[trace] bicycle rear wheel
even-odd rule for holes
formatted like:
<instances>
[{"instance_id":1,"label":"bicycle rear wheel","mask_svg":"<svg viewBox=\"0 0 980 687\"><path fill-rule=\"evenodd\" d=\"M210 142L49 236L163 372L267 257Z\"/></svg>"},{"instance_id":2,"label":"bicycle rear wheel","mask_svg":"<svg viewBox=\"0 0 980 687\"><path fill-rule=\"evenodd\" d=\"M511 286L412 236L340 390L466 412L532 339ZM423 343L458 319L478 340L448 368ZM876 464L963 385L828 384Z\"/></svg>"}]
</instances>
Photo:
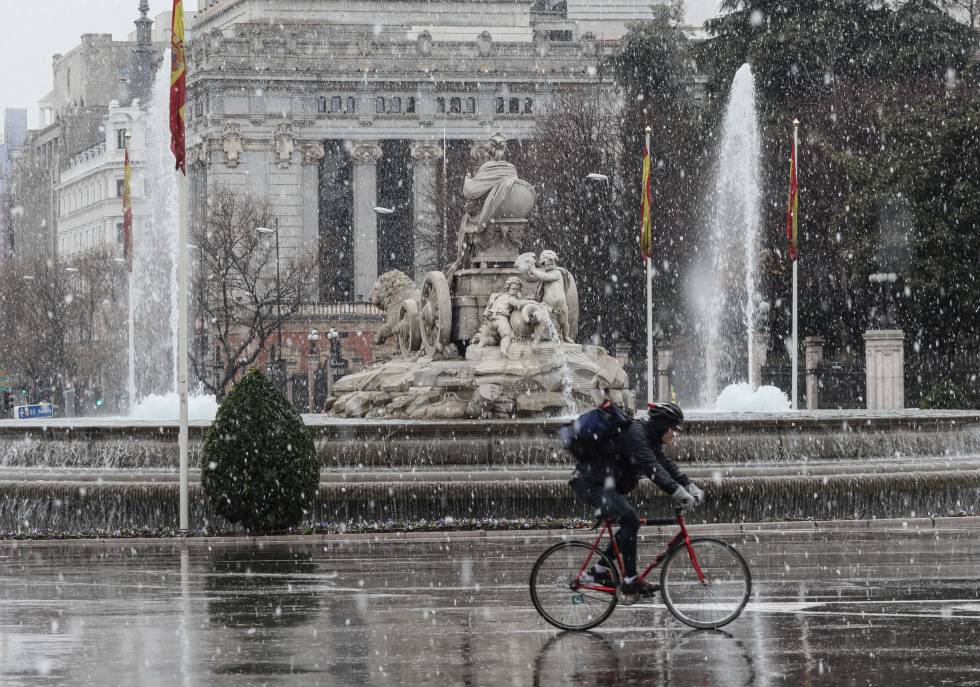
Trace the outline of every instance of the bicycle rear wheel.
<instances>
[{"instance_id":1,"label":"bicycle rear wheel","mask_svg":"<svg viewBox=\"0 0 980 687\"><path fill-rule=\"evenodd\" d=\"M661 574L662 595L667 608L680 621L693 627L705 629L721 627L731 622L743 611L751 592L751 575L747 564L734 547L722 541L708 538L697 538L690 541L694 557L704 577L702 582L686 546L680 545L671 552L665 562Z\"/></svg>"},{"instance_id":2,"label":"bicycle rear wheel","mask_svg":"<svg viewBox=\"0 0 980 687\"><path fill-rule=\"evenodd\" d=\"M546 550L536 561L530 576L530 595L535 608L546 621L562 630L584 630L597 626L609 617L617 603L615 590L619 583L619 575L617 569L603 553L594 550L591 545L581 542L562 542ZM583 584L578 578L581 568L591 554L591 564L600 564L612 570L613 585L607 591L602 591L597 584Z\"/></svg>"}]
</instances>

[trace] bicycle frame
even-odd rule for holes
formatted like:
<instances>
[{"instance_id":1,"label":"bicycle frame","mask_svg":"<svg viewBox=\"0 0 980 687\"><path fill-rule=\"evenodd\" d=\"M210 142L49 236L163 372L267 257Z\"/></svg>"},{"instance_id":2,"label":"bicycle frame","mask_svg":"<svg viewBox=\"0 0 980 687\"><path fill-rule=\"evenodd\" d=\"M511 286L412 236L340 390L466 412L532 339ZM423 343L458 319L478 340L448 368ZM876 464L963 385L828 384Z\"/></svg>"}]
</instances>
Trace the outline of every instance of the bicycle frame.
<instances>
[{"instance_id":1,"label":"bicycle frame","mask_svg":"<svg viewBox=\"0 0 980 687\"><path fill-rule=\"evenodd\" d=\"M699 581L704 585L706 581L691 545L683 514L678 512L675 519L667 518L639 518L641 526L649 525L658 526L678 526L679 530L670 540L663 551L638 575L638 579L644 580L648 574L658 566L675 547L683 544L686 548ZM610 537L621 577L624 572L624 566L622 555L613 532L614 522L609 519L603 519L601 527L588 556L579 571L576 580L580 579L582 575L589 567L594 556L599 550L599 544L607 533ZM606 592L612 592L616 589L603 585L593 584L581 584L576 581L576 588L583 588Z\"/></svg>"}]
</instances>

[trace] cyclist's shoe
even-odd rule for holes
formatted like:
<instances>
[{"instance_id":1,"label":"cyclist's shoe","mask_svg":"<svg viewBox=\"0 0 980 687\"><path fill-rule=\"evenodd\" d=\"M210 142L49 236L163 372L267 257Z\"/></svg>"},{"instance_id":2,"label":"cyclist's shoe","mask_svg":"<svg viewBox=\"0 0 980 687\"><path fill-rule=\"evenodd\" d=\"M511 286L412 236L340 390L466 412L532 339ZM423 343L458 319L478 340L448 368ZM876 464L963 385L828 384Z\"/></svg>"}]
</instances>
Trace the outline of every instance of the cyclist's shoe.
<instances>
[{"instance_id":1,"label":"cyclist's shoe","mask_svg":"<svg viewBox=\"0 0 980 687\"><path fill-rule=\"evenodd\" d=\"M604 586L613 586L614 582L611 570L598 571L593 567L581 575L579 579L582 584L592 584Z\"/></svg>"},{"instance_id":2,"label":"cyclist's shoe","mask_svg":"<svg viewBox=\"0 0 980 687\"><path fill-rule=\"evenodd\" d=\"M637 578L629 583L624 582L620 584L619 591L624 596L628 596L648 598L657 594L661 589L660 585L651 584Z\"/></svg>"}]
</instances>

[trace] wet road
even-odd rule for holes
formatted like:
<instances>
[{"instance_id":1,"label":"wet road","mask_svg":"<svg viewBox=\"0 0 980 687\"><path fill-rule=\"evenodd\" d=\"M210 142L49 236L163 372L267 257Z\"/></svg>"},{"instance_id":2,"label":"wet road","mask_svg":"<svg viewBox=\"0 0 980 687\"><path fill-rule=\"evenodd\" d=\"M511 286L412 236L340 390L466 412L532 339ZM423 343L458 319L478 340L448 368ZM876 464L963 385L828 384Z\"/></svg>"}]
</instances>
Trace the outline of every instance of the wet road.
<instances>
[{"instance_id":1,"label":"wet road","mask_svg":"<svg viewBox=\"0 0 980 687\"><path fill-rule=\"evenodd\" d=\"M749 561L755 578L753 598L743 615L722 632L693 631L676 622L660 604L621 607L594 633L559 633L538 617L529 601L526 580L535 557L556 538L555 533L432 538L382 543L359 539L257 545L195 542L26 544L0 543L0 685L677 685L980 685L976 647L980 634L980 529L886 531L794 531L720 536L738 546Z\"/></svg>"}]
</instances>

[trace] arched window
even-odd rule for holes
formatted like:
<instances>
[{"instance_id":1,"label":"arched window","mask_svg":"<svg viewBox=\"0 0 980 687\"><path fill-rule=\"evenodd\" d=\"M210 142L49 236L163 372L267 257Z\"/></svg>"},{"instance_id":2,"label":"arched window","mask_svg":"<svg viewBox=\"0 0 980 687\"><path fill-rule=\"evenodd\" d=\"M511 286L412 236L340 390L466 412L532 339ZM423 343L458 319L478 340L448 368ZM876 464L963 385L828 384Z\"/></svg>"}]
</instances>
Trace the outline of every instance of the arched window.
<instances>
[{"instance_id":1,"label":"arched window","mask_svg":"<svg viewBox=\"0 0 980 687\"><path fill-rule=\"evenodd\" d=\"M461 113L461 98L457 97L452 97L450 100L450 113L457 114Z\"/></svg>"},{"instance_id":2,"label":"arched window","mask_svg":"<svg viewBox=\"0 0 980 687\"><path fill-rule=\"evenodd\" d=\"M381 114L385 112L385 101L384 97L376 97L376 113Z\"/></svg>"},{"instance_id":3,"label":"arched window","mask_svg":"<svg viewBox=\"0 0 980 687\"><path fill-rule=\"evenodd\" d=\"M474 114L476 111L476 102L474 97L468 97L466 101L466 113L470 114Z\"/></svg>"},{"instance_id":4,"label":"arched window","mask_svg":"<svg viewBox=\"0 0 980 687\"><path fill-rule=\"evenodd\" d=\"M391 98L390 105L390 112L395 113L400 113L402 101L401 97L396 96Z\"/></svg>"}]
</instances>

